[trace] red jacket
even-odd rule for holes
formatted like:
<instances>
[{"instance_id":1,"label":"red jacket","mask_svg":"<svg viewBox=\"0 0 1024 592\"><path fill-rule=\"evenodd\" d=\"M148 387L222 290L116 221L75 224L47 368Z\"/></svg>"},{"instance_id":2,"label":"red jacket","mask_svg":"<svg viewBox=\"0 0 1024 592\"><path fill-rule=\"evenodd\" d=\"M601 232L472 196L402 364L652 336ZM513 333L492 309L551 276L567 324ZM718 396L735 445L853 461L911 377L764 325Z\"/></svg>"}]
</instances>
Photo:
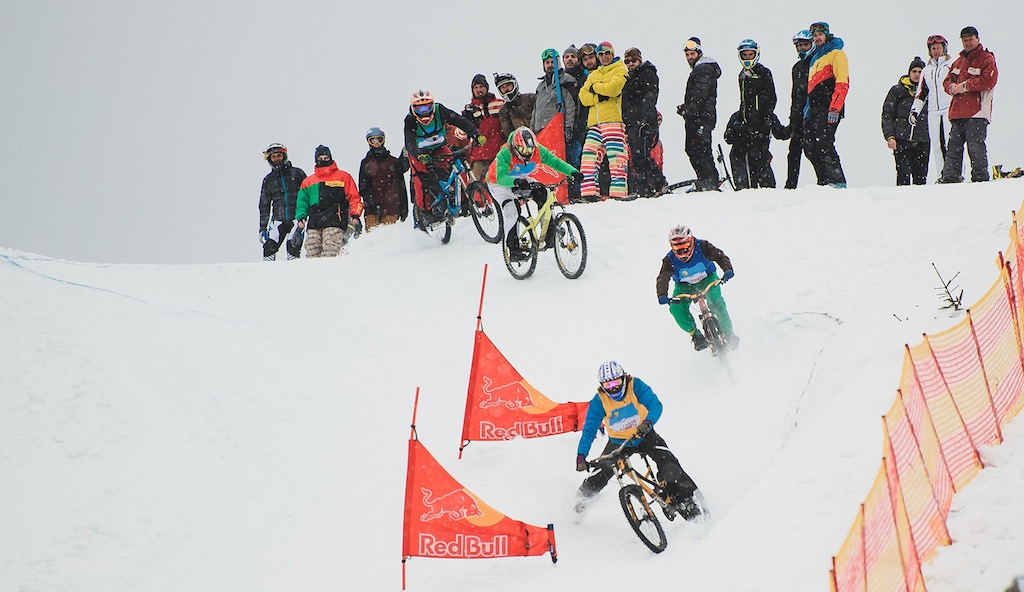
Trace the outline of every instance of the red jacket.
<instances>
[{"instance_id":1,"label":"red jacket","mask_svg":"<svg viewBox=\"0 0 1024 592\"><path fill-rule=\"evenodd\" d=\"M503 135L500 120L498 115L505 101L488 92L483 98L474 98L465 107L462 114L479 128L480 133L486 137L487 141L484 145L475 147L471 153L470 161L493 160L501 146L507 140Z\"/></svg>"},{"instance_id":2,"label":"red jacket","mask_svg":"<svg viewBox=\"0 0 1024 592\"><path fill-rule=\"evenodd\" d=\"M943 89L952 96L948 114L949 120L975 118L983 118L991 122L993 93L998 77L998 71L994 55L980 44L970 53L963 51L953 63L943 83ZM952 86L959 83L965 83L966 93L954 94L950 92Z\"/></svg>"}]
</instances>

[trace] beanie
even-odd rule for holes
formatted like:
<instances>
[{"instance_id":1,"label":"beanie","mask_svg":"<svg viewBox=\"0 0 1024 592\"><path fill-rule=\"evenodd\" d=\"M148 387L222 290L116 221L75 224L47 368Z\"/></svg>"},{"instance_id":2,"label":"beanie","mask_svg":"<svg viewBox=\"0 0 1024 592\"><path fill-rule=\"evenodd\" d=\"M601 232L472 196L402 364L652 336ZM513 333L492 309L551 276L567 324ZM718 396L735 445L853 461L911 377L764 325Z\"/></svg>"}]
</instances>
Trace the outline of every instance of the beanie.
<instances>
[{"instance_id":1,"label":"beanie","mask_svg":"<svg viewBox=\"0 0 1024 592\"><path fill-rule=\"evenodd\" d=\"M325 154L333 163L333 158L329 148L323 145L319 145L315 151L315 159L317 162L316 167L327 165L320 165L319 158Z\"/></svg>"},{"instance_id":2,"label":"beanie","mask_svg":"<svg viewBox=\"0 0 1024 592\"><path fill-rule=\"evenodd\" d=\"M684 51L687 50L695 51L698 53L702 54L701 40L697 37L690 37L684 45Z\"/></svg>"},{"instance_id":3,"label":"beanie","mask_svg":"<svg viewBox=\"0 0 1024 592\"><path fill-rule=\"evenodd\" d=\"M613 56L615 55L614 48L610 42L606 41L602 41L598 46L596 51L599 53L605 51L609 51Z\"/></svg>"},{"instance_id":4,"label":"beanie","mask_svg":"<svg viewBox=\"0 0 1024 592\"><path fill-rule=\"evenodd\" d=\"M578 50L574 44L569 46L563 51L563 56L567 54L571 53L575 55L578 54Z\"/></svg>"},{"instance_id":5,"label":"beanie","mask_svg":"<svg viewBox=\"0 0 1024 592\"><path fill-rule=\"evenodd\" d=\"M960 38L968 37L972 36L979 37L978 30L973 26L967 26L962 29L960 33Z\"/></svg>"},{"instance_id":6,"label":"beanie","mask_svg":"<svg viewBox=\"0 0 1024 592\"><path fill-rule=\"evenodd\" d=\"M483 74L476 74L472 79L471 85L471 89L477 85L482 83L489 91L489 84L486 78Z\"/></svg>"},{"instance_id":7,"label":"beanie","mask_svg":"<svg viewBox=\"0 0 1024 592\"><path fill-rule=\"evenodd\" d=\"M915 68L919 68L923 69L926 65L922 58L916 55L910 64L908 68L908 76L911 70Z\"/></svg>"},{"instance_id":8,"label":"beanie","mask_svg":"<svg viewBox=\"0 0 1024 592\"><path fill-rule=\"evenodd\" d=\"M642 59L641 51L635 47L631 47L626 50L623 57L626 58L630 58L634 57L640 59Z\"/></svg>"}]
</instances>

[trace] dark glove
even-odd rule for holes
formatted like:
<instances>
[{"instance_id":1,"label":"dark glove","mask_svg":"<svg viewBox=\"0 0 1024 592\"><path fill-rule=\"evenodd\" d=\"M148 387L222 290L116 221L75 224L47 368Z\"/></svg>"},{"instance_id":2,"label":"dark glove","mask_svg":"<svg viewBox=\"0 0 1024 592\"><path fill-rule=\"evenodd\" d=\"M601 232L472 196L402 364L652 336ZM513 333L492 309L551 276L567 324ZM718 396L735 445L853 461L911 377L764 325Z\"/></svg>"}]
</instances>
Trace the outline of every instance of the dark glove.
<instances>
[{"instance_id":1,"label":"dark glove","mask_svg":"<svg viewBox=\"0 0 1024 592\"><path fill-rule=\"evenodd\" d=\"M603 102L609 100L610 97L604 95L598 94L597 93L598 101L599 102Z\"/></svg>"},{"instance_id":2,"label":"dark glove","mask_svg":"<svg viewBox=\"0 0 1024 592\"><path fill-rule=\"evenodd\" d=\"M729 270L725 271L721 279L721 283L725 283L732 279L735 275L733 270Z\"/></svg>"},{"instance_id":3,"label":"dark glove","mask_svg":"<svg viewBox=\"0 0 1024 592\"><path fill-rule=\"evenodd\" d=\"M915 111L911 111L908 117L908 120L911 126L916 126L918 123L918 115Z\"/></svg>"},{"instance_id":4,"label":"dark glove","mask_svg":"<svg viewBox=\"0 0 1024 592\"><path fill-rule=\"evenodd\" d=\"M652 422L648 419L644 419L636 429L636 435L641 437L647 434L652 431L653 427Z\"/></svg>"},{"instance_id":5,"label":"dark glove","mask_svg":"<svg viewBox=\"0 0 1024 592\"><path fill-rule=\"evenodd\" d=\"M406 212L402 212L400 216L400 220L401 222L405 222L407 218L408 214L407 210Z\"/></svg>"},{"instance_id":6,"label":"dark glove","mask_svg":"<svg viewBox=\"0 0 1024 592\"><path fill-rule=\"evenodd\" d=\"M348 232L351 237L357 238L361 234L363 226L360 217L354 217L350 219L348 226Z\"/></svg>"},{"instance_id":7,"label":"dark glove","mask_svg":"<svg viewBox=\"0 0 1024 592\"><path fill-rule=\"evenodd\" d=\"M839 121L839 111L830 109L827 115L827 120L829 124L837 124Z\"/></svg>"},{"instance_id":8,"label":"dark glove","mask_svg":"<svg viewBox=\"0 0 1024 592\"><path fill-rule=\"evenodd\" d=\"M660 305L665 305L670 304L670 300L668 296L666 295L662 295L658 297L658 301Z\"/></svg>"},{"instance_id":9,"label":"dark glove","mask_svg":"<svg viewBox=\"0 0 1024 592\"><path fill-rule=\"evenodd\" d=\"M416 157L421 163L425 164L429 164L432 160L430 155L423 153L425 154L421 154Z\"/></svg>"},{"instance_id":10,"label":"dark glove","mask_svg":"<svg viewBox=\"0 0 1024 592\"><path fill-rule=\"evenodd\" d=\"M529 191L531 187L528 179L522 178L515 178L513 185L513 189L521 191Z\"/></svg>"},{"instance_id":11,"label":"dark glove","mask_svg":"<svg viewBox=\"0 0 1024 592\"><path fill-rule=\"evenodd\" d=\"M584 454L577 454L576 461L576 471L581 472L587 471L589 467Z\"/></svg>"},{"instance_id":12,"label":"dark glove","mask_svg":"<svg viewBox=\"0 0 1024 592\"><path fill-rule=\"evenodd\" d=\"M571 182L575 184L581 183L584 177L580 171L576 171L570 175Z\"/></svg>"}]
</instances>

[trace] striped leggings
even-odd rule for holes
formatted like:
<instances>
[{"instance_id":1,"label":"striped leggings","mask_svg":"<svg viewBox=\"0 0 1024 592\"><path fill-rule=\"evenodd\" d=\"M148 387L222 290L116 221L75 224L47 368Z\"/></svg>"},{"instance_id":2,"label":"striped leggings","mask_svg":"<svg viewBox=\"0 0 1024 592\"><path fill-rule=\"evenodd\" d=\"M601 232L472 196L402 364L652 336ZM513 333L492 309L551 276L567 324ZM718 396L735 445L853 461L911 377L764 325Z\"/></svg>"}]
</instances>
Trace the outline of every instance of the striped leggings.
<instances>
[{"instance_id":1,"label":"striped leggings","mask_svg":"<svg viewBox=\"0 0 1024 592\"><path fill-rule=\"evenodd\" d=\"M611 179L609 198L624 198L627 194L627 171L628 155L626 151L626 131L624 123L605 123L595 125L589 128L583 148L580 170L584 177L581 186L581 196L586 197L599 197L597 177L600 164L603 158L607 155Z\"/></svg>"}]
</instances>

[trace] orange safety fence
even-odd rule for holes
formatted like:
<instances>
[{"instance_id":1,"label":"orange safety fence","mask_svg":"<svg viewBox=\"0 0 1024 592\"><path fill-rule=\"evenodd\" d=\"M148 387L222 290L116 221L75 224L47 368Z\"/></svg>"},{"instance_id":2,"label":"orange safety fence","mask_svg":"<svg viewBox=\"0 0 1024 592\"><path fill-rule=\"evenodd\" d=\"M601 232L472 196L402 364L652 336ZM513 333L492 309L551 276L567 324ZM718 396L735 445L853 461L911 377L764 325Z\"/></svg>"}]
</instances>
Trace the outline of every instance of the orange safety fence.
<instances>
[{"instance_id":1,"label":"orange safety fence","mask_svg":"<svg viewBox=\"0 0 1024 592\"><path fill-rule=\"evenodd\" d=\"M920 566L932 558L939 547L951 544L946 522L954 493L962 490L983 467L977 448L1002 442L1002 427L1024 408L1024 278L1024 215L1014 212L1007 251L999 256L999 279L977 303L967 310L966 318L955 326L934 335L924 335L922 343L905 349L904 364L896 399L883 420L883 464L843 544L832 560L830 583L832 592L924 592L926 588Z\"/></svg>"}]
</instances>

